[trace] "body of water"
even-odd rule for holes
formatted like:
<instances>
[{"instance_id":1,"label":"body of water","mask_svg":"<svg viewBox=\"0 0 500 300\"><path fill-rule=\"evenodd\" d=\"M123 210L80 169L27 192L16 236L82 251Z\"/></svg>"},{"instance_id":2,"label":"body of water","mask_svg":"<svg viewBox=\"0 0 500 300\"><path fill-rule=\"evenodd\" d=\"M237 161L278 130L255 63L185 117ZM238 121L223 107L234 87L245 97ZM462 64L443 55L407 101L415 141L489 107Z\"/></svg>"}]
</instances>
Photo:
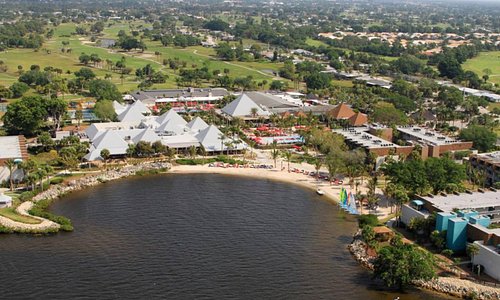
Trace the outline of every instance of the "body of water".
<instances>
[{"instance_id":1,"label":"body of water","mask_svg":"<svg viewBox=\"0 0 500 300\"><path fill-rule=\"evenodd\" d=\"M72 194L54 203L50 210L72 219L76 231L49 236L0 235L0 271L2 284L1 299L367 299L393 299L398 296L402 299L445 299L438 295L414 290L404 294L384 290L380 284L372 280L370 272L360 267L352 258L346 248L357 226L355 219L311 191L283 183L248 178L206 174L192 175L177 175L171 174L118 180Z\"/></svg>"}]
</instances>

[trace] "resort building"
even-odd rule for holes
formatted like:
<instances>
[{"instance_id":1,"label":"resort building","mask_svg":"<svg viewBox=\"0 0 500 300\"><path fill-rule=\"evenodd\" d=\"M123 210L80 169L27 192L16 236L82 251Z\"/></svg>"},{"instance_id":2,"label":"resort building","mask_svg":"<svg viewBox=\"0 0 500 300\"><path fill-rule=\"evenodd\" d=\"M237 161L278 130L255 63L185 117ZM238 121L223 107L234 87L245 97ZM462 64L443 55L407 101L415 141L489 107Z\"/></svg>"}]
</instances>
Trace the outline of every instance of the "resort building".
<instances>
[{"instance_id":1,"label":"resort building","mask_svg":"<svg viewBox=\"0 0 500 300\"><path fill-rule=\"evenodd\" d=\"M469 162L472 167L484 173L485 179L485 185L491 186L500 181L500 150L495 152L479 154L476 154L469 157Z\"/></svg>"},{"instance_id":2,"label":"resort building","mask_svg":"<svg viewBox=\"0 0 500 300\"><path fill-rule=\"evenodd\" d=\"M121 110L121 116L122 122L94 123L86 129L85 134L91 143L90 151L84 158L88 161L102 160L101 151L106 148L113 157L122 157L126 155L130 145L135 145L140 142L146 142L150 143L159 142L168 147L180 151L185 150L193 146L198 147L203 146L207 152L240 151L246 149L247 145L243 142L235 138L226 137L214 126L210 126L198 116L188 123L173 108L160 116L155 116L147 115L151 112L139 100L132 104L125 106L114 106L117 111Z\"/></svg>"},{"instance_id":3,"label":"resort building","mask_svg":"<svg viewBox=\"0 0 500 300\"><path fill-rule=\"evenodd\" d=\"M431 214L436 213L436 219L435 228L440 232L446 232L446 247L456 252L460 252L465 251L468 243L475 243L480 249L479 254L474 256L473 264L479 264L483 266L486 274L500 281L500 228L494 229L488 228L491 223L500 223L500 193L495 190L483 191L449 195L417 197L407 205L402 205L401 221L406 225L410 224L411 220L417 218L428 218Z\"/></svg>"},{"instance_id":4,"label":"resort building","mask_svg":"<svg viewBox=\"0 0 500 300\"><path fill-rule=\"evenodd\" d=\"M9 169L5 165L5 161L12 159L17 163L21 162L28 159L28 155L25 137L21 135L19 136L0 136L0 182L6 181L9 179L10 173ZM16 169L12 175L14 180L19 180L23 178L23 174L22 170Z\"/></svg>"},{"instance_id":5,"label":"resort building","mask_svg":"<svg viewBox=\"0 0 500 300\"><path fill-rule=\"evenodd\" d=\"M347 128L337 129L331 130L335 133L343 136L347 144L353 148L362 148L369 152L374 153L376 156L399 155L403 154L408 156L414 148L411 146L400 146L389 140L393 135L385 136L376 131L379 129L372 127L351 127Z\"/></svg>"},{"instance_id":6,"label":"resort building","mask_svg":"<svg viewBox=\"0 0 500 300\"><path fill-rule=\"evenodd\" d=\"M271 114L269 110L265 107L259 105L251 98L247 94L243 94L231 102L221 109L222 113L229 117L233 118L237 117L242 119L247 120L262 118L268 118Z\"/></svg>"},{"instance_id":7,"label":"resort building","mask_svg":"<svg viewBox=\"0 0 500 300\"><path fill-rule=\"evenodd\" d=\"M422 158L424 159L428 157L438 157L447 152L463 151L472 148L472 142L465 142L454 139L427 128L416 126L399 126L397 129L400 138L412 144L422 146Z\"/></svg>"},{"instance_id":8,"label":"resort building","mask_svg":"<svg viewBox=\"0 0 500 300\"><path fill-rule=\"evenodd\" d=\"M167 104L171 105L171 107L182 110L186 107L191 108L209 108L211 107L225 96L229 95L228 91L223 88L187 88L185 89L175 89L155 90L135 91L125 97L124 100L135 101L140 100L148 107L153 108L157 108Z\"/></svg>"},{"instance_id":9,"label":"resort building","mask_svg":"<svg viewBox=\"0 0 500 300\"><path fill-rule=\"evenodd\" d=\"M4 165L5 161L12 159L20 161L28 159L28 155L25 136L20 135L18 136L0 136L0 167Z\"/></svg>"},{"instance_id":10,"label":"resort building","mask_svg":"<svg viewBox=\"0 0 500 300\"><path fill-rule=\"evenodd\" d=\"M346 120L349 126L357 127L366 125L368 123L368 119L367 115L359 112L355 112L350 106L344 103L341 103L333 108L332 110L328 112L328 116L337 120Z\"/></svg>"}]
</instances>

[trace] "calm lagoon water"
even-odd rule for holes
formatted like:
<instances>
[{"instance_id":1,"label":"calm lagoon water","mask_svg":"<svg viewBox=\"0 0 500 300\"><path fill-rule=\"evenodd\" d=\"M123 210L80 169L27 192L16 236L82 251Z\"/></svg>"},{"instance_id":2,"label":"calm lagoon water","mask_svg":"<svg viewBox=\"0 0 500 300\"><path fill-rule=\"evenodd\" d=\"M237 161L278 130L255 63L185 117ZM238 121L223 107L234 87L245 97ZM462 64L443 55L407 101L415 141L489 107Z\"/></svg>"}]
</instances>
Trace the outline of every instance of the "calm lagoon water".
<instances>
[{"instance_id":1,"label":"calm lagoon water","mask_svg":"<svg viewBox=\"0 0 500 300\"><path fill-rule=\"evenodd\" d=\"M352 259L346 248L356 228L356 220L311 191L283 183L248 178L206 174L192 175L178 175L171 174L124 179L74 193L54 203L50 210L72 219L76 231L48 236L0 235L0 271L2 283L1 299L366 299L393 299L398 296L402 299L447 299L442 296L416 290L400 293L386 290Z\"/></svg>"}]
</instances>

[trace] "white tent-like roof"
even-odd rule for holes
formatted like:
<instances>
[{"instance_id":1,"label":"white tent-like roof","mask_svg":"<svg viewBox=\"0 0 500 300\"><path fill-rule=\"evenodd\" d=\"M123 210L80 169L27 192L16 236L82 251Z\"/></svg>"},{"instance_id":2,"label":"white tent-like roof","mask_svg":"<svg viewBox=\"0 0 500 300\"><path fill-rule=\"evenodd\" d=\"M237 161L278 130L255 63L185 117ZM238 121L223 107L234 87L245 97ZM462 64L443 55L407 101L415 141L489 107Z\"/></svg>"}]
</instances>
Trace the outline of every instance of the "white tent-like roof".
<instances>
[{"instance_id":1,"label":"white tent-like roof","mask_svg":"<svg viewBox=\"0 0 500 300\"><path fill-rule=\"evenodd\" d=\"M113 100L113 107L115 111L116 114L118 115L122 113L126 108L126 106L122 105L122 104L115 100L114 102Z\"/></svg>"},{"instance_id":2,"label":"white tent-like roof","mask_svg":"<svg viewBox=\"0 0 500 300\"><path fill-rule=\"evenodd\" d=\"M214 125L210 125L210 126L203 130L199 132L196 136L200 143L205 149L208 152L215 152L227 150L229 148L224 144L230 141L230 138L223 138L224 136L220 130ZM244 142L240 142L233 145L229 150L241 150L247 148L247 146Z\"/></svg>"},{"instance_id":3,"label":"white tent-like roof","mask_svg":"<svg viewBox=\"0 0 500 300\"><path fill-rule=\"evenodd\" d=\"M145 118L141 110L141 107L132 105L129 105L123 112L118 115L118 119L122 122L139 122L143 119Z\"/></svg>"},{"instance_id":4,"label":"white tent-like roof","mask_svg":"<svg viewBox=\"0 0 500 300\"><path fill-rule=\"evenodd\" d=\"M147 115L151 114L151 111L142 101L138 100L129 106L133 107L141 112L142 114Z\"/></svg>"},{"instance_id":5,"label":"white tent-like roof","mask_svg":"<svg viewBox=\"0 0 500 300\"><path fill-rule=\"evenodd\" d=\"M157 141L160 141L161 139L153 130L147 129L143 129L139 134L132 138L133 143L136 144L140 141L146 142L153 143Z\"/></svg>"},{"instance_id":6,"label":"white tent-like roof","mask_svg":"<svg viewBox=\"0 0 500 300\"><path fill-rule=\"evenodd\" d=\"M179 135L184 133L190 130L186 127L186 123L183 124L181 121L181 123L175 122L178 121L173 119L164 123L157 128L156 131L157 132L161 134L168 135Z\"/></svg>"},{"instance_id":7,"label":"white tent-like roof","mask_svg":"<svg viewBox=\"0 0 500 300\"><path fill-rule=\"evenodd\" d=\"M197 132L198 132L209 127L209 126L204 120L199 117L196 117L187 124L186 126L192 130L190 131Z\"/></svg>"},{"instance_id":8,"label":"white tent-like roof","mask_svg":"<svg viewBox=\"0 0 500 300\"><path fill-rule=\"evenodd\" d=\"M99 135L93 142L90 148L90 152L84 157L86 160L91 161L101 159L100 152L104 149L108 149L111 155L121 155L126 154L128 147L128 143L122 138L113 130L107 130L107 131Z\"/></svg>"},{"instance_id":9,"label":"white tent-like roof","mask_svg":"<svg viewBox=\"0 0 500 300\"><path fill-rule=\"evenodd\" d=\"M256 109L256 116L269 116L270 112L261 108L258 104L253 101L248 95L242 94L236 99L230 103L225 106L222 110L223 112L232 117L248 117L252 116L252 109Z\"/></svg>"},{"instance_id":10,"label":"white tent-like roof","mask_svg":"<svg viewBox=\"0 0 500 300\"><path fill-rule=\"evenodd\" d=\"M192 146L198 147L200 144L198 140L194 135L188 134L182 134L184 135L166 136L162 136L161 138L161 142L166 146L177 149L180 148L188 148Z\"/></svg>"},{"instance_id":11,"label":"white tent-like roof","mask_svg":"<svg viewBox=\"0 0 500 300\"><path fill-rule=\"evenodd\" d=\"M156 122L161 125L162 124L167 123L165 122L174 120L174 124L186 125L187 123L175 110L171 109L169 111L163 114L156 119Z\"/></svg>"}]
</instances>

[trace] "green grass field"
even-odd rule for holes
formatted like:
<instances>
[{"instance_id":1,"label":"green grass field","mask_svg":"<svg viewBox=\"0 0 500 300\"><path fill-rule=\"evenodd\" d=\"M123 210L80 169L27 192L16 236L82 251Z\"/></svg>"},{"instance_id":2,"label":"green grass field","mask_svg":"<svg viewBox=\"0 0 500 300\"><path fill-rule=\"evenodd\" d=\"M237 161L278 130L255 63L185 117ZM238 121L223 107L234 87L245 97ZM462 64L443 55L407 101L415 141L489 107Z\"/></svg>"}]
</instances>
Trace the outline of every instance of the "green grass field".
<instances>
[{"instance_id":1,"label":"green grass field","mask_svg":"<svg viewBox=\"0 0 500 300\"><path fill-rule=\"evenodd\" d=\"M310 46L318 47L323 46L328 46L327 44L322 41L313 39L311 38L307 38L306 40L306 44Z\"/></svg>"},{"instance_id":2,"label":"green grass field","mask_svg":"<svg viewBox=\"0 0 500 300\"><path fill-rule=\"evenodd\" d=\"M134 69L143 67L147 64L152 64L155 69L161 70L170 76L165 84L156 84L153 88L172 88L176 87L175 79L177 75L174 71L162 65L163 59L176 58L188 62L188 68L207 66L210 71L229 69L229 75L234 78L251 75L257 81L267 80L269 83L275 76L271 73L278 70L283 64L267 62L224 62L216 59L214 49L199 46L186 48L164 47L160 42L146 41L147 49L144 53L134 52L124 52L97 47L89 41L77 35L70 35L75 31L76 25L71 23L64 23L55 28L54 37L45 43L41 50L36 51L32 49L13 49L0 53L0 58L8 67L8 72L0 74L0 85L8 86L17 80L18 72L18 66L22 66L23 70L29 70L30 66L36 64L42 68L50 66L62 69L65 77L71 77L67 72L73 73L83 67L79 62L78 58L82 53L97 54L103 61L108 59L115 62L125 57L127 66ZM130 91L137 88L138 83L133 74L126 76L122 85L119 74L111 72L102 66L93 69L97 76L102 77L106 74L112 74L112 80L122 92ZM146 24L137 21L128 23L122 22L115 22L104 30L103 36L109 38L116 38L117 33L122 29L129 33L131 28L137 28ZM63 41L70 42L68 47L72 49L71 53L61 51ZM245 43L251 44L258 42L246 39ZM156 51L161 53L160 57L154 56Z\"/></svg>"},{"instance_id":3,"label":"green grass field","mask_svg":"<svg viewBox=\"0 0 500 300\"><path fill-rule=\"evenodd\" d=\"M500 51L493 51L491 52L482 52L476 57L472 59L468 60L462 65L465 70L470 70L478 74L480 77L484 75L484 69L490 69L492 73L489 77L489 81L496 84L500 84Z\"/></svg>"}]
</instances>

